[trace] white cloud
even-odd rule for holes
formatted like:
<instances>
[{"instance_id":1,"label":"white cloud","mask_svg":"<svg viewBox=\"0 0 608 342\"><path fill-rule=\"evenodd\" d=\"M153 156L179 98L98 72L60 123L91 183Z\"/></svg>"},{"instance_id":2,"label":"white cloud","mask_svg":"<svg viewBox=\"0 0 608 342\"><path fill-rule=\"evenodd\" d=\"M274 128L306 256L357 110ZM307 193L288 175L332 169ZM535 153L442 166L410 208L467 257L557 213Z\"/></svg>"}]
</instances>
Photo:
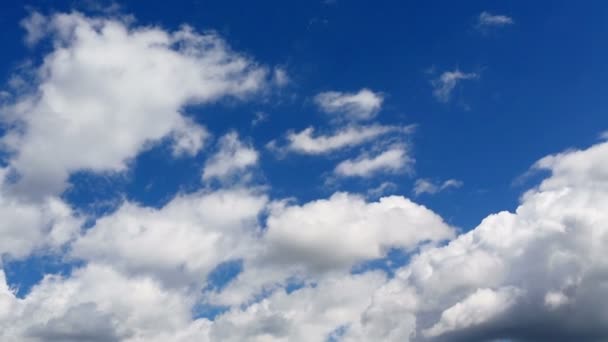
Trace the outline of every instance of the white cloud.
<instances>
[{"instance_id":1,"label":"white cloud","mask_svg":"<svg viewBox=\"0 0 608 342\"><path fill-rule=\"evenodd\" d=\"M319 106L321 110L329 114L334 114L337 118L349 121L369 120L374 117L381 108L383 102L383 98L382 94L374 92L368 89L364 88L355 93L347 93L335 91L331 91L320 93L315 96L315 103Z\"/></svg>"},{"instance_id":2,"label":"white cloud","mask_svg":"<svg viewBox=\"0 0 608 342\"><path fill-rule=\"evenodd\" d=\"M502 212L488 216L473 230L461 235L446 246L424 250L398 272L396 277L375 294L375 302L363 316L371 315L375 318L355 325L349 335L371 337L373 332L392 337L384 340L417 340L421 332L446 340L490 340L500 338L542 340L551 340L558 336L570 340L590 340L608 335L604 298L608 294L603 284L606 280L605 250L608 239L608 213L605 209L608 205L608 142L583 150L569 151L541 159L535 166L551 171L551 175L536 188L526 193L515 212ZM390 323L395 315L416 318L416 324L405 330ZM394 307L385 304L402 296L411 297L414 304L395 311Z\"/></svg>"},{"instance_id":3,"label":"white cloud","mask_svg":"<svg viewBox=\"0 0 608 342\"><path fill-rule=\"evenodd\" d=\"M128 277L115 271L112 267L91 264L74 272L68 279L57 276L47 276L23 299L17 299L9 290L0 288L0 305L10 310L8 314L0 316L0 335L3 341L101 341L147 341L158 337L161 333L166 331L176 333L186 329L191 320L190 309L193 303L193 297L179 292L166 290L152 279L143 277Z\"/></svg>"},{"instance_id":4,"label":"white cloud","mask_svg":"<svg viewBox=\"0 0 608 342\"><path fill-rule=\"evenodd\" d=\"M46 17L37 12L33 12L31 15L24 19L20 23L21 25L26 31L25 43L31 47L44 38L47 33L46 31L48 22Z\"/></svg>"},{"instance_id":5,"label":"white cloud","mask_svg":"<svg viewBox=\"0 0 608 342\"><path fill-rule=\"evenodd\" d=\"M175 128L173 134L173 139L174 141L172 151L174 157L184 156L182 155L192 156L196 155L202 148L209 135L208 131L203 127L185 118L182 123Z\"/></svg>"},{"instance_id":6,"label":"white cloud","mask_svg":"<svg viewBox=\"0 0 608 342\"><path fill-rule=\"evenodd\" d=\"M400 131L404 133L410 132L413 126L403 127L378 125L377 124L366 126L347 126L336 131L329 135L314 135L314 127L309 127L297 133L291 132L287 134L288 145L285 148L286 150L304 154L323 154L342 149L359 145L370 141L382 135Z\"/></svg>"},{"instance_id":7,"label":"white cloud","mask_svg":"<svg viewBox=\"0 0 608 342\"><path fill-rule=\"evenodd\" d=\"M344 193L337 193L326 199L316 200L300 205L279 204L271 207L260 249L251 259L245 261L245 271L223 292L214 298L215 303L236 305L245 302L264 287L282 283L290 277L302 277L313 281L324 274L348 273L353 266L366 260L382 258L391 247L410 252L423 243L436 243L451 238L455 232L440 217L424 207L416 204L401 196L388 196L373 202L367 202L361 196Z\"/></svg>"},{"instance_id":8,"label":"white cloud","mask_svg":"<svg viewBox=\"0 0 608 342\"><path fill-rule=\"evenodd\" d=\"M433 88L433 94L438 101L443 102L447 102L450 100L452 92L460 81L465 80L470 80L479 78L479 75L476 73L464 73L457 69L453 71L447 71L443 73L436 79L431 82Z\"/></svg>"},{"instance_id":9,"label":"white cloud","mask_svg":"<svg viewBox=\"0 0 608 342\"><path fill-rule=\"evenodd\" d=\"M441 314L440 320L430 328L423 330L423 334L428 337L440 336L446 332L467 328L495 318L499 314L503 313L513 305L519 294L519 290L515 288L501 288L497 291L490 289L479 289L464 300L445 310Z\"/></svg>"},{"instance_id":10,"label":"white cloud","mask_svg":"<svg viewBox=\"0 0 608 342\"><path fill-rule=\"evenodd\" d=\"M463 186L463 182L455 179L451 179L447 180L440 184L433 183L431 180L425 179L419 179L415 182L413 191L416 196L426 193L429 194L435 194L444 190L451 188L459 188Z\"/></svg>"},{"instance_id":11,"label":"white cloud","mask_svg":"<svg viewBox=\"0 0 608 342\"><path fill-rule=\"evenodd\" d=\"M255 241L258 231L257 217L266 205L266 196L253 193L248 190L220 190L209 193L202 192L179 196L160 209L147 208L131 203L125 203L114 213L98 220L93 228L88 229L73 245L71 255L76 258L107 264L131 274L147 274L161 280L165 284L185 286L194 283L200 285L205 279L206 274L221 262L242 258Z\"/></svg>"},{"instance_id":12,"label":"white cloud","mask_svg":"<svg viewBox=\"0 0 608 342\"><path fill-rule=\"evenodd\" d=\"M90 18L77 13L52 15L46 19L46 33L53 42L54 50L45 56L30 93L21 95L14 105L3 108L3 119L24 129L11 131L2 139L2 144L14 154L9 164L23 176L16 186L23 192L39 196L64 191L69 173L80 170L99 171L124 171L128 161L151 143L176 133L178 151L193 151L199 148L197 140L201 130L183 140L184 128L190 125L181 112L184 106L212 102L226 96L242 98L265 87L268 81L266 68L260 67L250 59L230 50L222 39L213 33L198 34L187 26L172 33L157 27L132 27L127 22L116 19ZM33 28L30 33L32 41L41 38ZM38 22L36 13L27 22Z\"/></svg>"},{"instance_id":13,"label":"white cloud","mask_svg":"<svg viewBox=\"0 0 608 342\"><path fill-rule=\"evenodd\" d=\"M21 300L5 285L4 273L0 274L0 336L5 340L69 338L92 336L129 341L241 340L246 336L272 341L322 340L342 326L345 341L378 340L389 341L515 339L551 340L556 336L571 340L588 340L608 336L606 317L606 243L608 235L608 142L582 150L574 150L542 158L534 167L550 170L551 175L524 195L516 211L489 215L474 229L441 246L421 246L427 239L436 243L454 233L437 214L402 197L393 195L370 203L355 195L341 194L296 206L285 202L270 204L265 229L258 229L254 221L266 201L263 196L229 192L183 195L161 209L143 208L129 204L101 220L81 238L89 241L73 250L90 263L66 278L48 277ZM218 294L200 293L200 287L175 285L175 274L191 272L183 284L195 283L227 250L243 257L244 272ZM382 257L390 246L420 251L388 281L378 273L348 274L354 263ZM212 321L191 318L191 310L201 301L231 304L229 311ZM283 289L288 279L304 279L303 288L289 293ZM252 303L247 300L265 288L269 294ZM247 248L220 243L231 236ZM250 208L239 214L234 209Z\"/></svg>"},{"instance_id":14,"label":"white cloud","mask_svg":"<svg viewBox=\"0 0 608 342\"><path fill-rule=\"evenodd\" d=\"M37 202L33 202L16 196L6 190L6 169L0 169L0 227L0 255L7 255L13 258L21 258L25 257L35 250L51 252L57 252L65 244L75 237L79 230L83 220L78 218L69 206L62 199L52 196L47 197Z\"/></svg>"},{"instance_id":15,"label":"white cloud","mask_svg":"<svg viewBox=\"0 0 608 342\"><path fill-rule=\"evenodd\" d=\"M483 29L491 27L501 27L515 23L512 18L504 15L494 15L486 11L484 11L479 15L478 20L477 26L479 29Z\"/></svg>"},{"instance_id":16,"label":"white cloud","mask_svg":"<svg viewBox=\"0 0 608 342\"><path fill-rule=\"evenodd\" d=\"M380 172L387 172L392 173L405 171L409 170L414 161L408 154L407 149L403 146L394 146L376 155L371 156L364 154L355 159L350 159L340 162L335 168L334 173L340 176L349 177L369 177Z\"/></svg>"},{"instance_id":17,"label":"white cloud","mask_svg":"<svg viewBox=\"0 0 608 342\"><path fill-rule=\"evenodd\" d=\"M0 270L0 339L4 341L205 341L315 341L341 335L343 341L473 341L506 338L517 340L599 340L608 337L608 260L608 141L583 150L571 150L540 159L533 168L550 171L550 176L523 195L515 211L490 214L476 228L448 241L456 233L438 214L401 196L387 196L371 202L358 195L343 193L301 204L284 201L269 202L267 195L254 190L238 188L181 194L159 209L128 202L79 233L81 221L69 206L45 189L36 201L20 196L7 180L10 169L0 169L0 254L21 258L36 250L68 250L68 256L86 262L65 276L48 275L21 299L8 287L5 272ZM180 110L185 104L212 101L226 94L241 96L260 87L252 69L264 73L248 60L216 46L217 36L197 35L186 29L173 34L154 28L127 29L123 22L90 19L74 14L49 18L56 46L45 62L37 95L23 98L7 113L23 115L20 129L2 139L16 153L9 166L22 173L21 184L35 187L49 176L55 186L74 170L123 170L125 162L150 142L172 136L176 154L195 154L204 144L205 128L187 123ZM207 161L213 178L240 171L257 162L257 152L239 140L235 132L220 138L219 151ZM383 152L340 163L344 175L368 176L377 172L404 170L412 163L405 146L393 145ZM383 258L392 247L409 254L409 260L390 280L378 270L351 274L354 265ZM243 271L223 289L204 290L207 275L221 262L242 259ZM229 309L213 321L194 317L201 304L227 304ZM350 137L337 144L332 136L314 136L311 130L309 140L324 146L348 146L357 140ZM119 67L131 60L121 53L125 49L153 64L128 65L139 72ZM440 185L427 181L426 192L459 184L450 179ZM181 89L179 96L164 94L155 82L163 80L170 90ZM213 89L202 90L199 77L213 79ZM290 281L300 281L303 288L293 291L285 289ZM103 77L107 72L123 82L111 82ZM140 79L122 78L121 72L134 73ZM256 80L251 87L241 85L251 77ZM103 123L105 132L95 132L94 126ZM52 152L65 151L54 160ZM164 69L168 60L175 69Z\"/></svg>"},{"instance_id":18,"label":"white cloud","mask_svg":"<svg viewBox=\"0 0 608 342\"><path fill-rule=\"evenodd\" d=\"M409 249L415 248L421 241L439 241L452 237L452 231L437 215L401 196L392 196L380 198L377 202L367 203L362 197L343 193L336 193L326 200L319 200L307 203L301 206L290 206L273 210L267 220L266 242L272 245L273 252L280 255L282 261L287 261L291 258L298 260L306 260L313 268L324 269L344 265L348 267L360 261L382 257L389 247ZM340 245L336 246L335 241L340 241Z\"/></svg>"},{"instance_id":19,"label":"white cloud","mask_svg":"<svg viewBox=\"0 0 608 342\"><path fill-rule=\"evenodd\" d=\"M244 309L235 309L220 317L213 325L210 335L213 341L293 341L297 342L318 341L326 341L332 332L342 326L347 326L352 322L357 321L362 311L371 304L371 293L386 280L381 272L369 272L361 275L342 275L322 280L313 287L306 287L289 294L283 291L276 291L269 297Z\"/></svg>"},{"instance_id":20,"label":"white cloud","mask_svg":"<svg viewBox=\"0 0 608 342\"><path fill-rule=\"evenodd\" d=\"M257 151L252 147L240 141L237 132L231 132L223 136L219 141L219 150L206 161L202 175L203 180L209 180L213 178L222 179L226 179L251 167L257 164L259 156Z\"/></svg>"},{"instance_id":21,"label":"white cloud","mask_svg":"<svg viewBox=\"0 0 608 342\"><path fill-rule=\"evenodd\" d=\"M373 197L379 197L387 193L394 192L397 188L397 184L396 184L392 182L382 182L381 184L374 188L372 188L367 191L367 195Z\"/></svg>"}]
</instances>

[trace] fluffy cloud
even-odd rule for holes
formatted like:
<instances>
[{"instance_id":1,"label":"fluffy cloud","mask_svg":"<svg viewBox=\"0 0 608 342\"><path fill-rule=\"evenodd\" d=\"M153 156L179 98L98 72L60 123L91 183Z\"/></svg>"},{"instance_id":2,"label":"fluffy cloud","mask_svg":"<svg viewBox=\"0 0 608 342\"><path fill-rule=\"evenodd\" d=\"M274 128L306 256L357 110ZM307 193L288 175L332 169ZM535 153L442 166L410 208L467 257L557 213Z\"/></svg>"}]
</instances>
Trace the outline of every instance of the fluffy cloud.
<instances>
[{"instance_id":1,"label":"fluffy cloud","mask_svg":"<svg viewBox=\"0 0 608 342\"><path fill-rule=\"evenodd\" d=\"M29 295L22 299L16 298L9 289L0 287L0 306L9 310L7 314L0 316L0 335L3 341L15 342L24 341L139 341L153 340L164 332L177 332L186 329L191 321L190 308L193 303L192 297L183 293L166 290L154 280L144 277L127 277L117 272L109 266L91 264L74 272L70 277L48 276L32 289Z\"/></svg>"},{"instance_id":2,"label":"fluffy cloud","mask_svg":"<svg viewBox=\"0 0 608 342\"><path fill-rule=\"evenodd\" d=\"M350 159L340 162L335 168L334 173L340 176L349 177L369 177L380 172L397 172L408 171L414 161L408 154L406 148L402 145L397 145L377 154L371 156L365 153L354 159Z\"/></svg>"},{"instance_id":3,"label":"fluffy cloud","mask_svg":"<svg viewBox=\"0 0 608 342\"><path fill-rule=\"evenodd\" d=\"M608 337L606 325L608 314L601 300L607 295L604 284L607 280L605 254L608 232L608 142L583 150L566 152L541 159L534 167L549 170L552 175L522 197L522 202L515 212L502 212L488 216L478 227L460 236L444 247L428 249L413 258L411 263L397 272L397 276L375 294L374 303L363 316L374 317L352 327L351 336L390 336L389 340L416 340L427 339L475 341L509 338L520 340L593 340ZM407 330L397 324L390 324L395 315L417 319ZM385 304L400 297L411 298L408 304L398 308Z\"/></svg>"},{"instance_id":4,"label":"fluffy cloud","mask_svg":"<svg viewBox=\"0 0 608 342\"><path fill-rule=\"evenodd\" d=\"M209 135L206 129L194 123L187 119L185 119L177 126L175 128L173 132L173 137L174 142L172 148L173 155L176 157L183 156L193 156L200 151Z\"/></svg>"},{"instance_id":5,"label":"fluffy cloud","mask_svg":"<svg viewBox=\"0 0 608 342\"><path fill-rule=\"evenodd\" d=\"M416 196L426 193L429 194L435 194L444 190L451 188L458 188L463 186L463 182L458 180L452 179L447 180L440 184L433 183L431 180L425 179L419 179L415 182L413 191Z\"/></svg>"},{"instance_id":6,"label":"fluffy cloud","mask_svg":"<svg viewBox=\"0 0 608 342\"><path fill-rule=\"evenodd\" d=\"M231 132L222 137L218 143L219 147L218 151L208 159L203 170L203 180L209 180L213 178L222 179L226 179L255 165L259 159L258 152L252 147L247 145L239 140L237 132Z\"/></svg>"},{"instance_id":7,"label":"fluffy cloud","mask_svg":"<svg viewBox=\"0 0 608 342\"><path fill-rule=\"evenodd\" d=\"M132 274L145 274L150 275L168 285L182 286L204 282L206 275L219 263L243 257L248 249L254 244L259 231L257 217L268 202L266 196L256 194L248 190L234 189L208 193L202 192L179 196L160 209L146 208L130 203L125 203L114 213L100 219L73 244L71 255L77 258L107 264Z\"/></svg>"},{"instance_id":8,"label":"fluffy cloud","mask_svg":"<svg viewBox=\"0 0 608 342\"><path fill-rule=\"evenodd\" d=\"M373 118L381 108L384 97L380 94L364 88L355 93L347 93L335 91L330 91L317 94L314 99L319 108L325 112L334 115L338 118L344 120L351 121L367 120Z\"/></svg>"},{"instance_id":9,"label":"fluffy cloud","mask_svg":"<svg viewBox=\"0 0 608 342\"><path fill-rule=\"evenodd\" d=\"M178 195L160 209L127 202L80 232L81 220L55 193L62 190L67 176L75 170L112 171L125 169L125 163L149 143L168 137L174 140L174 155L195 155L202 147L207 133L180 112L184 105L214 101L225 95L241 97L263 87L267 73L246 58L231 52L215 34L197 34L186 28L172 34L157 28L130 28L123 20L89 19L77 14L33 18L27 24L32 45L50 33L54 50L44 60L32 94L18 98L15 104L3 110L3 118L13 129L1 142L13 152L7 168L0 169L0 254L23 258L35 249L67 250L65 257L84 261L66 276L48 275L21 299L17 297L0 270L0 339L4 341L244 341L322 341L330 338L346 341L484 341L507 338L517 340L602 340L608 338L608 260L608 141L583 150L572 150L542 158L532 168L550 173L540 184L524 194L516 211L491 214L472 230L455 237L455 230L432 211L401 196L387 196L371 202L359 195L342 193L300 204L285 200L272 201L260 190L237 188L201 191ZM392 144L384 151L339 163L335 173L347 176L368 176L381 171L403 171L412 163L405 146ZM220 139L218 151L206 163L207 179L241 171L257 161L257 153L231 133ZM329 97L330 109L355 121L372 117L381 106L360 93L346 95L347 100ZM334 146L335 150L368 139L363 127L348 126L334 136L304 135L309 146ZM395 270L394 277L359 265L385 258L390 249L398 249L408 256L407 264ZM224 286L214 287L208 275L223 262L241 261L243 270ZM472 76L449 74L438 86L448 97L458 81ZM227 306L215 319L200 318L199 307L214 304ZM456 185L452 180L440 185L427 182L423 191ZM24 187L40 193L33 198L23 195Z\"/></svg>"},{"instance_id":10,"label":"fluffy cloud","mask_svg":"<svg viewBox=\"0 0 608 342\"><path fill-rule=\"evenodd\" d=\"M452 71L447 71L443 73L436 79L431 82L433 88L433 94L438 101L443 102L447 102L450 100L452 92L460 81L467 80L471 80L479 78L479 75L476 73L464 73L459 70Z\"/></svg>"},{"instance_id":11,"label":"fluffy cloud","mask_svg":"<svg viewBox=\"0 0 608 342\"><path fill-rule=\"evenodd\" d=\"M445 224L441 218L426 208L399 196L382 197L376 202L367 202L360 196L343 193L336 193L328 199L318 200L301 205L292 205L278 204L271 207L260 249L251 260L245 260L245 271L221 294L214 300L223 304L236 304L247 301L251 295L264 286L283 282L288 278L293 276L313 279L329 272L349 272L352 267L361 262L384 257L390 248L397 248L406 251L412 251L424 242L436 243L453 237L453 229Z\"/></svg>"},{"instance_id":12,"label":"fluffy cloud","mask_svg":"<svg viewBox=\"0 0 608 342\"><path fill-rule=\"evenodd\" d=\"M133 27L125 20L86 17L76 12L41 18L37 13L23 24L29 29L28 41L34 42L46 36L52 40L53 50L46 55L33 80L34 85L28 94L18 96L13 105L3 108L2 120L22 129L14 130L2 138L2 143L13 155L10 164L22 177L16 186L26 193L37 195L62 192L69 173L79 170L104 171L120 171L126 169L126 163L150 143L173 134L177 142L175 153L192 153L200 148L203 129L195 127L182 113L184 106L211 102L226 96L242 98L265 87L268 72L250 59L230 50L222 39L213 33L199 34L187 26L172 33L156 27Z\"/></svg>"},{"instance_id":13,"label":"fluffy cloud","mask_svg":"<svg viewBox=\"0 0 608 342\"><path fill-rule=\"evenodd\" d=\"M271 203L265 228L259 230L254 221L267 200L252 195L251 205L236 202L248 199L247 193L193 194L179 198L162 209L143 209L129 204L99 222L76 243L73 251L90 262L67 278L48 276L24 298L16 298L2 280L0 284L0 334L6 341L90 338L131 341L192 340L240 340L247 336L259 341L324 340L330 335L346 341L376 340L397 341L448 340L478 341L505 338L528 340L594 340L608 336L605 305L607 263L604 257L608 236L608 142L584 150L570 151L542 158L534 166L552 173L535 188L525 193L517 210L489 215L479 226L442 246L424 246L389 281L376 271L353 275L348 270L359 261L381 257L390 246L412 250L428 239L435 242L452 236L452 231L436 214L401 197L392 195L370 203L355 195L342 194L300 205ZM231 308L211 321L193 318L190 311L203 296L196 287L175 286L165 278L165 270L193 270L192 275L202 276L221 257L203 267L189 261L202 259L183 251L224 255L226 251L244 251L244 271L218 294L216 303L232 304ZM219 243L209 248L196 248L202 240L196 236L213 232L208 238L234 236L248 242L246 250ZM282 288L294 277L304 280L302 288L291 292ZM269 294L251 302L250 295L270 290ZM270 281L270 288L259 282L257 289L250 287L257 281ZM234 214L234 208L248 208L241 214ZM237 296L245 288L249 296ZM233 198L227 201L217 200L223 196Z\"/></svg>"}]
</instances>

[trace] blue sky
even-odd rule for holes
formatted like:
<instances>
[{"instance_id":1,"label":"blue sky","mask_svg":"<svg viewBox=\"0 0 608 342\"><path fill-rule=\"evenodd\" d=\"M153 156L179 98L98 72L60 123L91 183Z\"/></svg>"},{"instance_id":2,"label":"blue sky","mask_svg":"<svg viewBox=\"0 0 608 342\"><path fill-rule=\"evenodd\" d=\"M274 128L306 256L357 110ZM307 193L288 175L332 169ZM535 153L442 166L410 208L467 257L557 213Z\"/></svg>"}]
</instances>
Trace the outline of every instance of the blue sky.
<instances>
[{"instance_id":1,"label":"blue sky","mask_svg":"<svg viewBox=\"0 0 608 342\"><path fill-rule=\"evenodd\" d=\"M482 270L492 263L504 273L468 283L458 299L438 290L441 305L396 311L383 306L372 312L389 312L379 321L388 322L393 315L416 318L415 335L394 327L383 335L361 323L370 297L381 297L386 286L402 286L401 301L413 287L421 304L426 300L420 288L435 286L413 276L426 259L437 274L448 269L450 251L469 238L489 241L511 226L505 240L535 226L530 236L545 236L544 227L590 220L590 228L581 223L579 237L605 223L605 144L600 137L608 127L605 90L608 75L606 40L608 7L605 2L445 1L333 1L196 1L158 2L31 1L3 3L0 8L2 102L0 106L2 146L0 209L7 217L0 251L8 290L27 302L28 294L58 296L72 282L84 287L95 279L117 282L116 288L127 288L149 278L156 297L142 305L168 305L229 310L207 332L198 317L183 319L164 331L122 325L111 295L100 299L94 286L57 311L64 316L37 316L29 326L12 328L11 337L70 339L78 331L106 340L187 339L199 332L211 340L252 339L265 321L231 335L221 324L232 324L266 297L298 312L298 295L315 297L333 291L341 282L364 294L345 298L351 315L326 329L305 320L289 322L294 330L268 332L269 341L284 335L296 341L304 331L339 340L369 340L373 338L475 340L504 337L522 340L558 336L529 325L507 324L493 314L515 315L533 304L512 304L534 291L514 269L537 248L555 249L528 241L519 246L469 247L460 267ZM564 271L539 276L542 284L563 281L562 287L526 297L546 303L539 316L561 320L560 312L541 313L574 302L570 280L594 276L564 262ZM576 322L567 330L575 336L605 336L599 327ZM481 302L496 304L496 308L481 307L485 322L464 310ZM316 152L289 143L290 137L308 137ZM91 327L77 321L74 315L91 315L100 323ZM586 200L567 199L545 200L565 190ZM347 132L351 140L335 148L328 141ZM458 303L462 322L450 321L448 311ZM19 304L32 310L49 310L40 303ZM485 252L501 260L472 261ZM373 135L358 142L351 137L364 131ZM288 289L285 298L276 299L274 288ZM572 254L585 258L585 248L573 246ZM99 330L110 323L113 334L101 336ZM551 268L541 263L529 272ZM104 27L119 28L113 37ZM69 323L61 328L52 325L62 320ZM48 276L63 275L55 284ZM564 207L564 218L553 215ZM330 247L343 239L345 247ZM127 318L143 315L135 309ZM207 294L214 283L223 285Z\"/></svg>"}]
</instances>

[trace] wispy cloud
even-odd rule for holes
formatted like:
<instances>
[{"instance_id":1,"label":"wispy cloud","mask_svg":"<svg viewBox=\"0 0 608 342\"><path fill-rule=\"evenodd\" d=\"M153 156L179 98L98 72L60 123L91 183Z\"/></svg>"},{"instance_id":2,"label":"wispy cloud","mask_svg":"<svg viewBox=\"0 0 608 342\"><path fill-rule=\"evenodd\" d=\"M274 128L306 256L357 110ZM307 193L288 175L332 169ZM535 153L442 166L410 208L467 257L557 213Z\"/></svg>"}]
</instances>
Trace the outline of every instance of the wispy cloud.
<instances>
[{"instance_id":1,"label":"wispy cloud","mask_svg":"<svg viewBox=\"0 0 608 342\"><path fill-rule=\"evenodd\" d=\"M452 188L459 188L463 186L463 182L459 180L454 179L450 179L443 182L439 184L435 183L430 180L426 179L418 179L415 183L413 191L416 196L426 193L429 194L435 194L447 189Z\"/></svg>"},{"instance_id":2,"label":"wispy cloud","mask_svg":"<svg viewBox=\"0 0 608 342\"><path fill-rule=\"evenodd\" d=\"M465 73L457 69L456 70L443 72L438 78L431 81L433 88L433 94L437 100L444 103L449 101L451 97L453 91L461 80L471 80L480 78L478 73Z\"/></svg>"},{"instance_id":3,"label":"wispy cloud","mask_svg":"<svg viewBox=\"0 0 608 342\"><path fill-rule=\"evenodd\" d=\"M382 95L365 88L355 93L349 93L334 91L323 92L316 95L314 100L321 110L329 114L334 114L339 118L351 121L365 120L373 118L380 110L384 99Z\"/></svg>"},{"instance_id":4,"label":"wispy cloud","mask_svg":"<svg viewBox=\"0 0 608 342\"><path fill-rule=\"evenodd\" d=\"M512 18L508 16L504 15L498 15L492 14L484 10L478 17L478 21L476 27L482 30L492 27L501 27L514 24L514 22Z\"/></svg>"}]
</instances>

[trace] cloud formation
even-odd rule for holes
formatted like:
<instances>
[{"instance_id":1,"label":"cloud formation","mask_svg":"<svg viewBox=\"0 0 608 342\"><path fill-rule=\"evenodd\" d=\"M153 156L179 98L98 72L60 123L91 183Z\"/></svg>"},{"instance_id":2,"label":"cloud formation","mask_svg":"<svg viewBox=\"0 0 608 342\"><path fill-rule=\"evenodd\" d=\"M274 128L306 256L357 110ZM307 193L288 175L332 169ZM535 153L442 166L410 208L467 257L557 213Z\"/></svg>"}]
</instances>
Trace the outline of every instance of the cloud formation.
<instances>
[{"instance_id":1,"label":"cloud formation","mask_svg":"<svg viewBox=\"0 0 608 342\"><path fill-rule=\"evenodd\" d=\"M445 181L440 184L437 184L428 179L416 179L414 186L413 191L416 196L426 193L429 194L435 194L444 190L451 188L459 188L463 186L463 182L455 179L449 179Z\"/></svg>"},{"instance_id":2,"label":"cloud formation","mask_svg":"<svg viewBox=\"0 0 608 342\"><path fill-rule=\"evenodd\" d=\"M433 94L435 98L439 101L444 103L448 102L451 98L452 93L458 84L460 82L464 80L471 80L478 79L480 76L476 73L464 73L457 69L456 70L443 72L439 77L431 82L433 89Z\"/></svg>"},{"instance_id":3,"label":"cloud formation","mask_svg":"<svg viewBox=\"0 0 608 342\"><path fill-rule=\"evenodd\" d=\"M541 182L522 195L517 209L490 214L473 229L462 234L433 211L405 197L379 195L391 183L381 186L374 201L356 193L342 192L305 200L281 197L267 188L226 182L177 195L161 207L151 207L126 198L116 209L88 222L60 196L70 175L84 169L94 172L121 171L146 145L171 138L174 157L196 157L210 133L182 112L185 105L208 103L227 96L245 98L279 77L233 51L215 34L199 34L188 28L173 32L151 27L135 27L120 19L92 18L76 13L32 17L24 25L30 32L27 40L32 46L47 36L54 45L41 66L33 88L2 110L2 120L11 124L1 143L10 150L7 166L0 168L0 252L3 264L0 273L0 340L5 341L178 341L389 341L596 340L608 339L608 260L608 142L603 141L584 149L573 149L539 159L531 170L547 172ZM360 93L328 96L329 109L349 115L351 122L338 124L333 134L315 135L312 128L293 135L289 146L297 146L299 153L321 154L362 144L404 129L377 124L357 125L351 121L372 119L383 101ZM406 143L389 139L335 166L337 176L366 178L378 174L407 171L413 163ZM222 136L201 169L203 181L241 175L258 161L258 152L234 131ZM8 285L6 259L50 254L71 263L69 273L49 274L20 296ZM420 178L413 192L432 193L460 185L455 179L437 183ZM449 96L459 80L475 78L457 71L439 79L440 96ZM218 285L212 276L223 264L239 263L239 271ZM404 262L392 265L389 253L402 253Z\"/></svg>"},{"instance_id":4,"label":"cloud formation","mask_svg":"<svg viewBox=\"0 0 608 342\"><path fill-rule=\"evenodd\" d=\"M365 87L359 91L351 93L335 91L331 91L320 93L315 96L314 100L321 110L329 114L334 115L334 118L349 121L357 121L368 120L374 117L380 110L384 99L382 94L373 92Z\"/></svg>"},{"instance_id":5,"label":"cloud formation","mask_svg":"<svg viewBox=\"0 0 608 342\"><path fill-rule=\"evenodd\" d=\"M205 130L185 117L182 112L186 105L203 104L228 96L243 98L265 87L268 71L250 59L232 51L220 37L213 33L201 34L186 26L177 31L169 32L157 27L133 27L126 20L106 18L88 18L76 12L43 17L36 13L27 21L28 41L33 42L48 37L56 48L49 53L36 71L35 84L29 92L18 94L13 105L3 108L2 121L24 129L11 131L1 139L2 146L11 153L10 167L22 177L16 185L21 191L38 197L50 193L61 193L67 186L66 181L70 173L81 170L98 172L126 170L128 161L148 145L173 134L176 141L175 153L195 153L202 145Z\"/></svg>"},{"instance_id":6,"label":"cloud formation","mask_svg":"<svg viewBox=\"0 0 608 342\"><path fill-rule=\"evenodd\" d=\"M202 176L203 180L209 180L213 178L221 179L226 179L244 171L257 164L259 156L257 151L252 147L240 141L237 132L231 132L221 137L218 143L218 151L207 159L204 167Z\"/></svg>"},{"instance_id":7,"label":"cloud formation","mask_svg":"<svg viewBox=\"0 0 608 342\"><path fill-rule=\"evenodd\" d=\"M498 15L492 14L484 10L478 17L477 28L482 29L486 29L492 27L501 27L514 24L514 22L512 18L508 16L504 15Z\"/></svg>"}]
</instances>

